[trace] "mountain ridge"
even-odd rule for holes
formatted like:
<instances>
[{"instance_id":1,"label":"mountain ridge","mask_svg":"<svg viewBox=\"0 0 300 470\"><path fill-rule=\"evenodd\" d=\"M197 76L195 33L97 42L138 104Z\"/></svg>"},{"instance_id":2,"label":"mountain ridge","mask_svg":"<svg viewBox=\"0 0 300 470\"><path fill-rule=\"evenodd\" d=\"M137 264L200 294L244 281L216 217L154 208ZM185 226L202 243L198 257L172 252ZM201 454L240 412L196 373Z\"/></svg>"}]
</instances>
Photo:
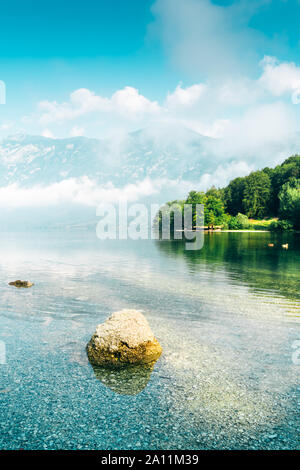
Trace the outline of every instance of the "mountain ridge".
<instances>
[{"instance_id":1,"label":"mountain ridge","mask_svg":"<svg viewBox=\"0 0 300 470\"><path fill-rule=\"evenodd\" d=\"M210 139L192 131L183 130L180 138L158 136L146 129L141 129L119 139L99 139L84 137L75 137L56 139L42 136L21 134L13 135L3 139L0 143L0 186L5 186L16 182L25 187L32 185L47 185L69 178L78 178L84 176L94 179L100 184L110 182L118 187L148 178L163 178L194 181L204 169L205 161L209 160L205 144Z\"/></svg>"}]
</instances>

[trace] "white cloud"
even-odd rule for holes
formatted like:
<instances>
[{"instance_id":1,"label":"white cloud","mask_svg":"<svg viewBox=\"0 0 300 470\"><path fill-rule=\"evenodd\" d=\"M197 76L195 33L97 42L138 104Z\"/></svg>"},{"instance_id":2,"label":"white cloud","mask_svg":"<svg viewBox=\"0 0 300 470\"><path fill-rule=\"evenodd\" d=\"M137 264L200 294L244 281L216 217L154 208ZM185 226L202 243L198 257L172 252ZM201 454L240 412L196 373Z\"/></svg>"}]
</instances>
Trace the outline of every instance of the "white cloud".
<instances>
[{"instance_id":1,"label":"white cloud","mask_svg":"<svg viewBox=\"0 0 300 470\"><path fill-rule=\"evenodd\" d=\"M207 136L220 137L224 136L229 128L229 124L238 120L244 120L245 113L254 112L255 107L267 106L275 103L278 98L288 99L290 104L297 103L300 96L300 68L293 63L281 63L275 58L266 57L261 61L262 73L256 80L245 77L226 77L216 80L211 79L185 87L180 83L173 92L168 92L163 104L151 100L139 93L138 89L128 86L116 91L109 97L99 95L85 88L78 89L71 93L69 101L59 103L46 101L40 102L38 106L39 113L34 122L42 124L41 133L46 136L60 135L64 128L62 137L84 135L94 137L125 134L138 128L152 126L160 122L182 124L197 132L201 133ZM260 123L262 132L268 122L261 119ZM67 127L72 120L72 127ZM283 129L287 128L283 123ZM285 112L283 117L288 116ZM291 123L290 117L287 122Z\"/></svg>"},{"instance_id":2,"label":"white cloud","mask_svg":"<svg viewBox=\"0 0 300 470\"><path fill-rule=\"evenodd\" d=\"M41 113L40 120L41 124L48 124L54 122L62 122L68 120L74 119L85 114L97 111L104 111L108 109L109 105L109 100L98 96L90 90L82 88L75 91L70 94L70 100L67 102L59 103L55 101L53 103L46 100L38 103L38 108Z\"/></svg>"},{"instance_id":3,"label":"white cloud","mask_svg":"<svg viewBox=\"0 0 300 470\"><path fill-rule=\"evenodd\" d=\"M184 88L179 84L173 93L168 93L165 104L166 108L170 109L183 106L183 107L187 106L188 107L195 105L199 100L204 93L206 88L205 84L199 83L201 84L196 84L186 88Z\"/></svg>"},{"instance_id":4,"label":"white cloud","mask_svg":"<svg viewBox=\"0 0 300 470\"><path fill-rule=\"evenodd\" d=\"M291 134L293 135L296 130L295 121L292 116L288 105L280 102L276 102L270 104L260 105L246 111L240 120L232 123L232 128L228 129L228 133L235 139L235 141L252 143L251 147L269 143L270 142L282 141L286 135Z\"/></svg>"},{"instance_id":5,"label":"white cloud","mask_svg":"<svg viewBox=\"0 0 300 470\"><path fill-rule=\"evenodd\" d=\"M294 113L295 106L290 103L274 102L275 103L261 104L245 109L243 113L229 121L220 138L214 141L211 146L211 152L226 161L232 157L249 162L257 168L261 168L265 166L274 166L290 155L299 152L299 138L297 134L299 129L298 124L299 120L297 117L298 108Z\"/></svg>"},{"instance_id":6,"label":"white cloud","mask_svg":"<svg viewBox=\"0 0 300 470\"><path fill-rule=\"evenodd\" d=\"M50 138L55 138L54 134L48 129L44 129L41 134L43 137Z\"/></svg>"},{"instance_id":7,"label":"white cloud","mask_svg":"<svg viewBox=\"0 0 300 470\"><path fill-rule=\"evenodd\" d=\"M109 109L110 103L108 98L102 97L97 95L93 92L87 89L83 88L74 91L70 96L70 103L74 108L74 110L82 114L95 111L104 111Z\"/></svg>"},{"instance_id":8,"label":"white cloud","mask_svg":"<svg viewBox=\"0 0 300 470\"><path fill-rule=\"evenodd\" d=\"M104 187L97 184L97 182L87 177L65 179L57 183L46 185L36 185L29 188L25 188L16 183L4 187L0 187L0 207L7 209L22 208L38 208L55 207L67 205L95 208L102 204L118 204L119 201L125 201L131 203L142 200L151 196L151 201L160 204L167 199L176 197L183 198L193 188L200 190L205 190L214 185L217 187L225 186L232 178L248 174L253 170L253 166L244 161L221 164L218 165L215 171L208 173L204 173L199 179L198 183L185 180L181 181L164 178L156 179L145 178L144 180L134 184L128 184L120 188L114 186L110 183Z\"/></svg>"},{"instance_id":9,"label":"white cloud","mask_svg":"<svg viewBox=\"0 0 300 470\"><path fill-rule=\"evenodd\" d=\"M75 119L92 113L118 115L124 116L128 119L137 119L144 115L149 115L159 113L161 109L157 102L149 100L139 93L137 89L128 86L123 89L117 91L109 98L100 96L89 90L84 88L76 90L70 94L69 101L60 103L56 102L43 101L38 104L38 109L41 114L39 118L40 123L45 124L62 122Z\"/></svg>"},{"instance_id":10,"label":"white cloud","mask_svg":"<svg viewBox=\"0 0 300 470\"><path fill-rule=\"evenodd\" d=\"M70 133L70 137L75 137L84 136L85 134L85 129L83 127L75 126L71 129Z\"/></svg>"},{"instance_id":11,"label":"white cloud","mask_svg":"<svg viewBox=\"0 0 300 470\"><path fill-rule=\"evenodd\" d=\"M150 28L150 35L158 36L162 40L168 55L174 64L186 72L203 77L230 76L234 74L243 74L256 67L258 56L256 50L264 45L269 45L269 41L263 34L249 26L250 19L265 2L259 1L244 1L234 2L229 5L218 5L208 0L156 0L152 8L155 19Z\"/></svg>"},{"instance_id":12,"label":"white cloud","mask_svg":"<svg viewBox=\"0 0 300 470\"><path fill-rule=\"evenodd\" d=\"M135 117L144 114L148 114L157 113L161 111L160 107L156 101L152 102L139 93L137 89L128 86L114 93L111 98L111 106L115 112Z\"/></svg>"},{"instance_id":13,"label":"white cloud","mask_svg":"<svg viewBox=\"0 0 300 470\"><path fill-rule=\"evenodd\" d=\"M102 203L115 203L123 199L132 202L157 193L164 187L177 186L178 182L161 179L157 180L151 180L147 178L135 184L130 184L126 185L122 188L118 188L109 183L105 187L101 186L86 176L79 178L70 178L47 186L37 185L30 188L26 188L22 187L16 183L0 188L0 207L10 208L19 207L40 207L53 206L65 204L77 204L91 207L95 207Z\"/></svg>"},{"instance_id":14,"label":"white cloud","mask_svg":"<svg viewBox=\"0 0 300 470\"><path fill-rule=\"evenodd\" d=\"M227 185L230 180L236 177L244 176L248 174L253 170L253 166L244 161L238 162L233 162L223 165L219 165L214 172L210 173L206 173L202 175L198 184L199 189L206 190L213 186L218 187L223 187Z\"/></svg>"},{"instance_id":15,"label":"white cloud","mask_svg":"<svg viewBox=\"0 0 300 470\"><path fill-rule=\"evenodd\" d=\"M217 119L211 123L206 123L202 121L195 119L183 119L182 124L186 127L202 135L209 137L216 138L220 138L224 136L229 125L230 125L230 121L227 119Z\"/></svg>"},{"instance_id":16,"label":"white cloud","mask_svg":"<svg viewBox=\"0 0 300 470\"><path fill-rule=\"evenodd\" d=\"M0 129L4 130L8 130L12 128L14 124L12 123L4 123L0 125Z\"/></svg>"},{"instance_id":17,"label":"white cloud","mask_svg":"<svg viewBox=\"0 0 300 470\"><path fill-rule=\"evenodd\" d=\"M176 138L176 145L181 147L183 156L188 144L180 128L187 128L202 135L219 139L212 145L206 142L203 144L206 156L213 152L219 160L234 159L243 159L247 161L254 159L258 162L270 164L270 154L277 162L279 156L286 155L292 150L298 152L296 135L300 130L300 106L294 105L300 102L300 67L293 63L281 62L272 57L265 57L260 63L260 74L256 79L245 76L222 77L216 80L209 77L205 82L197 82L187 87L181 83L159 103L144 96L135 88L128 86L116 91L110 96L101 96L85 88L73 91L67 102L45 101L39 104L39 114L31 117L30 126L36 123L32 133L51 137L82 136L105 138L110 146L111 160L116 164L119 160L123 143L127 133L142 128L150 129L151 139L158 142L163 134L165 141L172 143Z\"/></svg>"},{"instance_id":18,"label":"white cloud","mask_svg":"<svg viewBox=\"0 0 300 470\"><path fill-rule=\"evenodd\" d=\"M262 86L271 93L276 96L280 96L286 93L288 93L292 96L294 92L300 91L300 67L298 67L292 62L289 63L287 62L280 63L275 57L266 56L261 63L262 68L263 66L263 73L259 81Z\"/></svg>"},{"instance_id":19,"label":"white cloud","mask_svg":"<svg viewBox=\"0 0 300 470\"><path fill-rule=\"evenodd\" d=\"M265 98L265 91L257 80L250 79L246 77L239 77L237 78L229 78L217 83L214 87L215 99L223 109L229 108L239 108L253 105L254 104Z\"/></svg>"}]
</instances>

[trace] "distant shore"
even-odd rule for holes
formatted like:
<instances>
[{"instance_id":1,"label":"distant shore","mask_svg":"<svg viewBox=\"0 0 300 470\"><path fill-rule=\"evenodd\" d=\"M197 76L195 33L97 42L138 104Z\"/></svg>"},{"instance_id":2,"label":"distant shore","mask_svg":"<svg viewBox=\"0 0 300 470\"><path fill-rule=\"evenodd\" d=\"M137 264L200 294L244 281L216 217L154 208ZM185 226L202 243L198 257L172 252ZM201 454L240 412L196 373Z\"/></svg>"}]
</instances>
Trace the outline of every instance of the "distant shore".
<instances>
[{"instance_id":1,"label":"distant shore","mask_svg":"<svg viewBox=\"0 0 300 470\"><path fill-rule=\"evenodd\" d=\"M268 233L272 231L268 230L261 230L251 229L253 230L247 229L239 229L235 230L231 229L217 230L186 230L182 229L182 230L179 229L175 231L178 232L198 232L202 231L205 233L222 233L226 232L247 233Z\"/></svg>"},{"instance_id":2,"label":"distant shore","mask_svg":"<svg viewBox=\"0 0 300 470\"><path fill-rule=\"evenodd\" d=\"M231 229L223 229L225 230L220 230L216 232L232 232L255 233L270 232L270 230L260 230L252 229L254 230L246 229L239 229L235 230ZM214 231L213 229L212 231Z\"/></svg>"}]
</instances>

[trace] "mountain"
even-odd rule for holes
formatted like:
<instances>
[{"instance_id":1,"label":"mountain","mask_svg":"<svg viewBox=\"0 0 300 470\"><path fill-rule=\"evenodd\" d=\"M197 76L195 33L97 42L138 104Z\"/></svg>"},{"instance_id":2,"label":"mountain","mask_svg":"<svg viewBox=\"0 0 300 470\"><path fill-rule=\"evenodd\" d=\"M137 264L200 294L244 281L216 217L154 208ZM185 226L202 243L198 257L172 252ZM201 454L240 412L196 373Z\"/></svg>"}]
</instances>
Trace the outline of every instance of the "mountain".
<instances>
[{"instance_id":1,"label":"mountain","mask_svg":"<svg viewBox=\"0 0 300 470\"><path fill-rule=\"evenodd\" d=\"M207 171L207 162L213 163L207 154L205 146L210 139L185 129L181 129L181 135L167 135L162 133L152 132L146 129L132 133L120 139L111 139L101 140L78 137L63 139L54 139L38 136L17 135L3 139L0 145L0 187L16 183L26 188L36 185L48 185L72 178L79 178L85 175L101 184L111 183L115 186L119 187L148 178L154 179L161 178L176 180L196 181L203 170Z\"/></svg>"},{"instance_id":2,"label":"mountain","mask_svg":"<svg viewBox=\"0 0 300 470\"><path fill-rule=\"evenodd\" d=\"M178 128L171 131L161 126L155 129L143 129L124 136L100 140L81 137L62 139L53 139L40 136L18 135L7 137L0 142L0 222L2 229L13 226L24 227L35 225L46 227L53 224L64 225L83 225L95 219L95 209L100 202L115 202L123 194L129 201L152 202L161 203L171 198L183 197L191 187L191 183L196 183L204 172L215 169L215 162L207 149L211 140L185 128Z\"/></svg>"},{"instance_id":3,"label":"mountain","mask_svg":"<svg viewBox=\"0 0 300 470\"><path fill-rule=\"evenodd\" d=\"M292 147L282 143L280 148L269 145L268 157L261 159L262 153L249 148L249 156L236 152L234 157L224 141L205 137L184 127L178 126L171 128L160 123L155 127L144 129L125 135L100 140L83 137L55 139L40 136L18 135L7 137L0 142L0 226L2 230L12 227L20 229L33 226L85 226L88 222L93 226L95 220L96 208L101 202L115 203L121 198L126 198L130 202L140 202L161 204L168 200L181 199L192 189L203 190L214 184L218 186L226 185L233 177L246 175L253 169L279 163L299 148L300 136L295 136Z\"/></svg>"}]
</instances>

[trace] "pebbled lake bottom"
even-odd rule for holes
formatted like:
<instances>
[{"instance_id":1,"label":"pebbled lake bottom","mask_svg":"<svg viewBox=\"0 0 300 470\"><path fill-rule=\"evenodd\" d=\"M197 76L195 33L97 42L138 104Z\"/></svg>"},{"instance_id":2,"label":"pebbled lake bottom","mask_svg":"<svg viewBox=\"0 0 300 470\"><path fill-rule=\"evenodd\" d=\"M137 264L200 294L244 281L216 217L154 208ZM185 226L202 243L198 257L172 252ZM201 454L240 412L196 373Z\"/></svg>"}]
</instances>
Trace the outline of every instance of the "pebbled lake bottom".
<instances>
[{"instance_id":1,"label":"pebbled lake bottom","mask_svg":"<svg viewBox=\"0 0 300 470\"><path fill-rule=\"evenodd\" d=\"M182 241L100 241L94 233L69 232L33 233L0 234L0 449L299 449L299 433L300 301L299 277L300 267L300 234L275 235L268 233L206 233L203 250L187 252ZM96 327L113 312L124 308L135 308L143 311L163 348L163 354L152 370L135 368L118 373L94 369L88 362L85 347ZM17 279L34 281L34 286L28 289L18 289L7 284ZM288 251L281 248L284 243L290 244Z\"/></svg>"}]
</instances>

